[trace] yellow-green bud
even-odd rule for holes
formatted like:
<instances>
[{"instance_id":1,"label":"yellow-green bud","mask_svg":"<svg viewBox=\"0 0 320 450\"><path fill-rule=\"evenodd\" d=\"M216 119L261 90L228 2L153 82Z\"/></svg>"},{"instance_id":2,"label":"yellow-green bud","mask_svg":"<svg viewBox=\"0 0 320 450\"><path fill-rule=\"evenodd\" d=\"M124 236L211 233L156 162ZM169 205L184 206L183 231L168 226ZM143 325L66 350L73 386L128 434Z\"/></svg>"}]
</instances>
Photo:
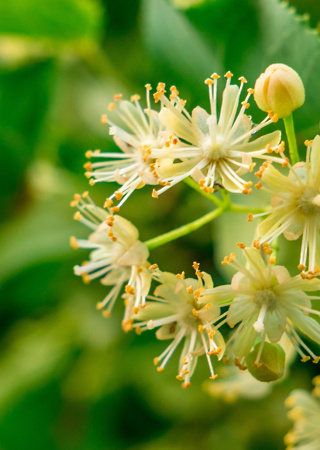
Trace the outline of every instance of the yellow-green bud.
<instances>
[{"instance_id":1,"label":"yellow-green bud","mask_svg":"<svg viewBox=\"0 0 320 450\"><path fill-rule=\"evenodd\" d=\"M305 92L303 83L298 73L288 66L284 64L271 64L266 70L256 81L254 92L254 98L259 108L266 112L271 111L280 118L288 117L292 112L303 104L305 100Z\"/></svg>"},{"instance_id":2,"label":"yellow-green bud","mask_svg":"<svg viewBox=\"0 0 320 450\"><path fill-rule=\"evenodd\" d=\"M258 356L261 343L256 344L253 351L250 352L246 358L246 364L251 375L258 380L264 382L269 382L274 381L279 379L283 376L284 372L285 364L285 354L283 350L280 345L271 343L265 342L259 359L259 363L256 363L257 356Z\"/></svg>"}]
</instances>

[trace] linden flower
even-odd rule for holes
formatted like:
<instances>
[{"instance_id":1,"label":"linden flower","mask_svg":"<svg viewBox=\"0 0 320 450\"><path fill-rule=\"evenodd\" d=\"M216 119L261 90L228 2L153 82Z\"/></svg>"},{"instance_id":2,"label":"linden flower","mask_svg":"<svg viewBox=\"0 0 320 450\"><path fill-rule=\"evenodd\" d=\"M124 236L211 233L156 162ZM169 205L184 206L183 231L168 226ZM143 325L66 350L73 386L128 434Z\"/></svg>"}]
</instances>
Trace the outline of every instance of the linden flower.
<instances>
[{"instance_id":1,"label":"linden flower","mask_svg":"<svg viewBox=\"0 0 320 450\"><path fill-rule=\"evenodd\" d=\"M125 321L131 314L132 310L136 311L145 304L147 295L149 291L151 282L151 276L149 272L147 259L150 254L145 244L138 240L138 230L127 220L117 215L115 216L96 206L86 192L81 196L76 194L71 206L77 206L78 210L74 217L94 231L87 240L71 238L71 244L73 248L91 249L89 262L74 267L75 274L82 276L84 282L87 283L94 279L100 278L103 285L112 286L107 296L96 305L98 309L104 309L103 314L107 318L110 314L124 283L126 283L126 300Z\"/></svg>"},{"instance_id":2,"label":"linden flower","mask_svg":"<svg viewBox=\"0 0 320 450\"><path fill-rule=\"evenodd\" d=\"M232 327L239 324L227 345L227 354L231 355L239 368L244 369L246 357L253 347L257 338L262 342L254 365L259 367L262 350L266 339L273 343L279 342L284 332L304 361L309 360L311 355L315 363L319 361L319 357L314 354L302 340L295 329L296 328L314 341L320 344L320 323L307 315L311 313L319 315L318 311L311 309L311 299L320 299L320 297L308 296L304 291L315 291L320 289L320 281L316 279L302 279L299 275L291 278L285 266L273 266L275 259L270 257L269 263L265 263L259 243L255 242L256 248L249 248L242 244L237 244L242 250L247 262L247 267L240 263L233 254L223 260L222 264L230 264L238 271L233 278L231 284L206 290L202 295L210 295L218 305L230 305L226 318L219 325L226 322ZM268 255L272 252L265 243L262 250ZM231 299L233 300L224 304L224 301Z\"/></svg>"},{"instance_id":3,"label":"linden flower","mask_svg":"<svg viewBox=\"0 0 320 450\"><path fill-rule=\"evenodd\" d=\"M225 344L222 335L212 326L205 326L220 315L220 310L219 306L211 304L209 295L199 298L200 293L206 288L211 288L213 284L210 276L198 270L200 264L194 263L198 279L184 278L184 273L176 275L158 270L153 273L153 277L161 284L155 289L153 301L147 302L146 308L137 314L137 319L141 321L132 325L139 334L145 330L160 327L156 333L156 337L161 340L172 339L170 344L161 355L154 359L155 365L161 364L157 369L159 372L163 371L170 358L181 342L184 340L184 345L180 356L178 380L183 381L182 387L188 387L199 356L205 354L208 362L210 373L210 379L216 379L210 356L217 355L219 360L223 356Z\"/></svg>"},{"instance_id":4,"label":"linden flower","mask_svg":"<svg viewBox=\"0 0 320 450\"><path fill-rule=\"evenodd\" d=\"M320 137L318 135L313 141L307 141L307 151L306 162L300 162L291 167L289 176L283 175L271 165L261 172L262 181L266 182L272 190L264 189L273 195L271 202L274 209L265 213L251 216L251 218L266 215L270 216L263 220L257 228L258 235L261 237L260 241L270 243L282 233L287 240L295 240L302 236L302 240L299 267L300 270L305 270L307 265L307 257L309 274L305 276L311 277L318 273L320 261L319 256L320 203Z\"/></svg>"},{"instance_id":5,"label":"linden flower","mask_svg":"<svg viewBox=\"0 0 320 450\"><path fill-rule=\"evenodd\" d=\"M110 207L114 198L122 201L118 204L119 208L132 193L135 189L140 188L147 184L152 185L159 183L159 178L155 169L155 160L153 156L153 149L157 149L157 159L164 150L178 144L178 139L166 132L164 127L159 120L158 113L150 108L150 85L146 85L147 101L147 107L144 111L140 104L138 95L133 95L130 102L121 100L122 94L114 95L115 102L109 105L112 120L107 115L102 116L102 123L109 124L110 128L109 132L122 152L102 152L98 150L86 152L86 157L98 160L98 162L89 162L84 165L87 170L86 175L92 185L98 182L116 182L122 185L107 201L107 206Z\"/></svg>"},{"instance_id":6,"label":"linden flower","mask_svg":"<svg viewBox=\"0 0 320 450\"><path fill-rule=\"evenodd\" d=\"M281 135L280 131L276 131L249 142L250 137L264 127L277 120L277 116L270 114L258 125L253 125L251 118L244 113L249 106L248 101L254 90L248 88L248 93L238 112L241 93L246 80L242 76L240 86L230 84L232 75L229 71L225 76L227 80L223 95L219 118L217 110L217 81L219 76L215 74L204 82L209 86L210 108L210 114L200 107L196 107L190 115L184 106L186 102L181 100L175 87L171 88L170 101L166 96L163 82L158 85L157 92L154 96L156 101L161 101L160 121L174 134L188 144L177 147L172 147L168 153L170 157L182 161L158 167L157 171L163 182L170 184L153 193L154 197L167 190L170 186L175 184L191 175L205 191L212 192L216 181L221 179L224 187L231 192L242 193L250 193L251 182L246 182L240 175L252 170L255 164L251 162L253 158L279 162L283 160L270 154L279 144ZM155 150L154 156L158 155Z\"/></svg>"},{"instance_id":7,"label":"linden flower","mask_svg":"<svg viewBox=\"0 0 320 450\"><path fill-rule=\"evenodd\" d=\"M320 447L320 430L319 426L320 422L320 403L319 396L320 378L318 375L313 381L316 386L313 392L314 396L303 390L294 390L286 400L285 404L290 409L288 416L294 423L293 429L284 438L287 450L295 449L312 450L318 450Z\"/></svg>"}]
</instances>

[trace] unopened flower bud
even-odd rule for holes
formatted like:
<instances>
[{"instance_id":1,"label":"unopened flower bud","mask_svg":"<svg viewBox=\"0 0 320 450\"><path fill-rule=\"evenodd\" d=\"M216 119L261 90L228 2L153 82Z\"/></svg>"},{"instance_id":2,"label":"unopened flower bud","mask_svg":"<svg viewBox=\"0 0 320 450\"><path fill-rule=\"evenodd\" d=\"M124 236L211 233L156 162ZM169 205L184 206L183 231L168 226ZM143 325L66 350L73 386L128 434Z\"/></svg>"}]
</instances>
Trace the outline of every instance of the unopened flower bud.
<instances>
[{"instance_id":1,"label":"unopened flower bud","mask_svg":"<svg viewBox=\"0 0 320 450\"><path fill-rule=\"evenodd\" d=\"M271 64L266 70L256 81L254 92L254 98L259 108L264 111L271 111L280 118L288 117L292 112L303 104L305 100L305 92L303 83L298 73L288 66L283 64Z\"/></svg>"}]
</instances>

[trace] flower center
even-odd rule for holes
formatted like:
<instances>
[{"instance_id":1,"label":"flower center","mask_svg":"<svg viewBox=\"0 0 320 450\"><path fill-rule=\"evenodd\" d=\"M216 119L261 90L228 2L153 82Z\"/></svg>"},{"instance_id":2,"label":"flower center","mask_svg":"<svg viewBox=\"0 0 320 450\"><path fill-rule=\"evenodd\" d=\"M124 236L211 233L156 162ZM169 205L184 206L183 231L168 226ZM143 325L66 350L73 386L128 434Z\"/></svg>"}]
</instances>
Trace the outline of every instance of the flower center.
<instances>
[{"instance_id":1,"label":"flower center","mask_svg":"<svg viewBox=\"0 0 320 450\"><path fill-rule=\"evenodd\" d=\"M266 305L268 310L274 310L277 304L277 296L273 290L274 289L267 288L265 289L256 291L255 300L256 303L261 307L262 305Z\"/></svg>"},{"instance_id":2,"label":"flower center","mask_svg":"<svg viewBox=\"0 0 320 450\"><path fill-rule=\"evenodd\" d=\"M320 213L320 195L316 190L312 189L305 189L299 197L298 196L297 205L298 209L305 215L313 215L319 213Z\"/></svg>"},{"instance_id":3,"label":"flower center","mask_svg":"<svg viewBox=\"0 0 320 450\"><path fill-rule=\"evenodd\" d=\"M203 141L201 146L203 149L204 153L207 158L208 159L212 161L216 161L221 158L225 157L228 153L228 149L225 144L225 140L224 136L218 134L218 135L215 136L214 140L208 135Z\"/></svg>"}]
</instances>

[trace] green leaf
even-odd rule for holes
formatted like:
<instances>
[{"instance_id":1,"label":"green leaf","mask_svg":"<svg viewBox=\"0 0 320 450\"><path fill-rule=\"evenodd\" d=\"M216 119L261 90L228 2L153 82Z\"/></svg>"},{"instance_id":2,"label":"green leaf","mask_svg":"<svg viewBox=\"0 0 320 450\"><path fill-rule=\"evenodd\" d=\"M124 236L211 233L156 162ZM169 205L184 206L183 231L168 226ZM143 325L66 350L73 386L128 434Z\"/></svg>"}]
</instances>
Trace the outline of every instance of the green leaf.
<instances>
[{"instance_id":1,"label":"green leaf","mask_svg":"<svg viewBox=\"0 0 320 450\"><path fill-rule=\"evenodd\" d=\"M225 68L237 74L237 77L243 75L247 77L247 73L241 73L239 64L254 44L256 39L258 30L257 25L257 13L255 9L254 4L251 0L241 0L241 8L239 5L239 0L206 0L186 11L186 15L194 25L207 39L213 48L219 48L223 51Z\"/></svg>"},{"instance_id":2,"label":"green leaf","mask_svg":"<svg viewBox=\"0 0 320 450\"><path fill-rule=\"evenodd\" d=\"M168 72L172 70L183 75L185 81L193 80L199 84L213 72L222 72L221 56L220 51L211 47L203 38L201 34L191 25L183 14L169 6L164 0L144 0L143 5L143 36L146 46L154 57L158 64L166 64Z\"/></svg>"},{"instance_id":3,"label":"green leaf","mask_svg":"<svg viewBox=\"0 0 320 450\"><path fill-rule=\"evenodd\" d=\"M48 0L44 1L30 0L13 0L1 2L0 7L0 33L20 35L36 38L45 38L54 39L60 41L70 41L81 40L95 37L98 33L101 26L102 10L97 1L87 0Z\"/></svg>"},{"instance_id":4,"label":"green leaf","mask_svg":"<svg viewBox=\"0 0 320 450\"><path fill-rule=\"evenodd\" d=\"M3 176L0 215L6 214L6 209L11 207L12 196L18 188L22 187L24 179L24 173L34 156L38 140L46 120L55 80L55 64L51 59L10 71L0 70L0 145L1 149L0 156L0 165L6 169Z\"/></svg>"},{"instance_id":5,"label":"green leaf","mask_svg":"<svg viewBox=\"0 0 320 450\"><path fill-rule=\"evenodd\" d=\"M15 220L7 222L6 226L1 229L0 245L1 249L0 264L2 268L0 279L0 283L20 272L25 268L41 262L56 260L71 255L72 251L69 245L69 241L70 235L74 234L76 228L72 218L72 212L67 203L63 205L54 199L39 202Z\"/></svg>"}]
</instances>

